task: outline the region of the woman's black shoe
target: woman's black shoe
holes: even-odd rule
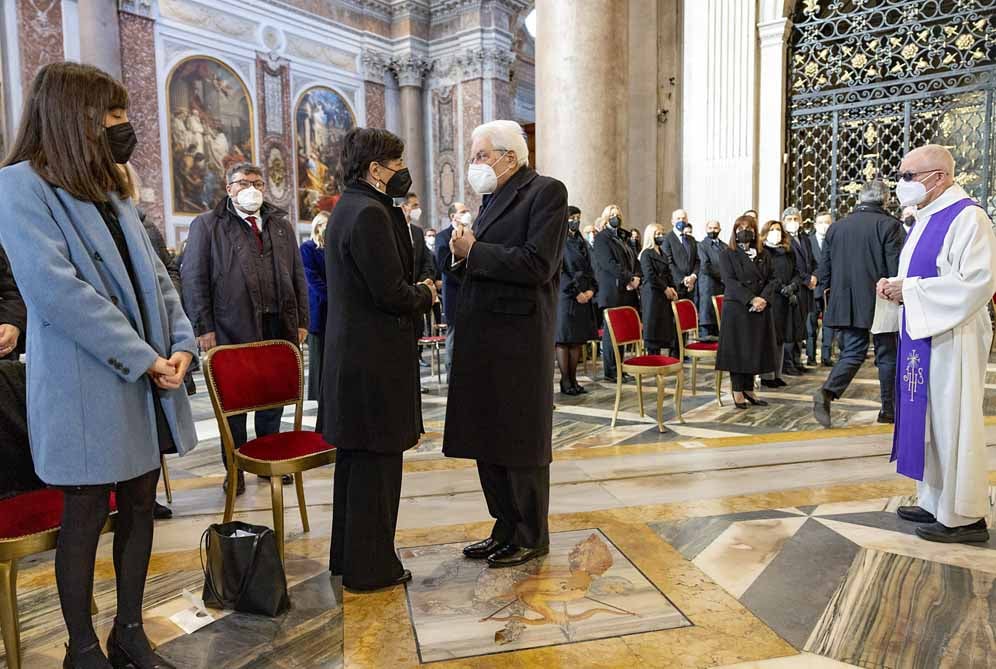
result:
[[[114,669],[176,669],[176,667],[155,653],[145,633],[141,622],[122,625],[115,621],[107,643],[109,662]]]
[[[561,380],[560,387],[560,392],[565,395],[572,396],[578,395],[577,389],[573,386],[568,386]]]
[[[66,654],[63,665],[63,669],[111,669],[113,665],[111,665],[100,647],[99,642],[96,642],[86,648],[76,652],[72,650],[68,644],[66,646]]]
[[[762,379],[760,384],[764,387],[769,388],[777,388],[781,387],[777,380],[772,380]]]
[[[748,404],[745,402],[738,402],[734,395],[733,401],[734,399],[734,406],[739,410],[745,410],[748,408]]]
[[[404,569],[401,576],[385,584],[368,587],[357,587],[348,585],[344,583],[344,588],[349,591],[357,593],[369,593],[408,583],[412,580],[412,574],[410,570]]]
[[[574,390],[576,395],[588,394],[588,391],[583,387],[579,385],[575,385]]]
[[[744,397],[751,405],[758,406],[768,406],[768,402],[756,398],[751,395],[744,393]]]

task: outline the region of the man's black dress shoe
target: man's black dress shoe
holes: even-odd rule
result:
[[[831,397],[827,391],[820,389],[813,395],[814,405],[814,418],[825,428],[831,428],[831,417],[830,413]]]
[[[408,583],[412,580],[412,574],[410,570],[404,569],[401,576],[387,583],[368,587],[355,587],[344,583],[344,588],[352,592],[361,593],[368,593],[377,591]]]
[[[802,376],[803,372],[796,368],[784,368],[782,371],[783,374],[789,376]]]
[[[154,510],[153,515],[155,519],[159,520],[172,518],[173,514],[172,510],[168,507],[159,503],[157,500],[154,504]]]
[[[463,552],[464,556],[470,559],[485,559],[504,548],[507,544],[496,541],[489,536],[487,539],[464,547]]]
[[[785,381],[776,378],[772,380],[762,379],[761,383],[762,387],[771,388],[779,388],[784,387],[788,385]]]
[[[526,563],[534,559],[547,555],[549,552],[549,545],[537,548],[529,548],[519,547],[509,544],[486,559],[490,568],[504,568],[518,566]]]
[[[880,411],[877,418],[877,422],[881,424],[895,424],[895,415]]]
[[[236,496],[242,496],[245,492],[245,483],[244,472],[239,471],[237,477],[237,485]],[[223,484],[223,489],[227,494],[228,488],[228,479],[227,474]]]
[[[989,533],[984,519],[970,525],[954,528],[950,528],[938,522],[916,528],[916,534],[921,538],[928,541],[943,543],[984,543],[989,541]]]
[[[936,519],[934,515],[918,506],[900,506],[897,510],[897,514],[901,519],[917,523],[935,523]]]

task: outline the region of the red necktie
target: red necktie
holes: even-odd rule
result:
[[[245,220],[250,224],[257,241],[258,251],[262,256],[264,248],[263,238],[262,237],[261,232],[257,224],[255,216],[248,216]]]

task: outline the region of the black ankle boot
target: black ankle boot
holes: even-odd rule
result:
[[[109,661],[113,669],[176,669],[174,666],[155,653],[145,633],[141,622],[123,625],[115,621],[107,643]]]
[[[63,669],[111,669],[112,667],[101,648],[99,642],[95,642],[88,647],[78,650],[74,649],[70,645],[66,644],[66,654],[63,665]]]

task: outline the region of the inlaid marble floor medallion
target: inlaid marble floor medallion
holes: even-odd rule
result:
[[[685,627],[693,624],[651,583],[599,529],[589,529],[551,534],[551,554],[521,567],[509,569],[489,569],[485,563],[464,559],[461,551],[464,543],[405,548],[399,552],[402,560],[415,576],[407,589],[409,609],[421,663],[425,663]]]

